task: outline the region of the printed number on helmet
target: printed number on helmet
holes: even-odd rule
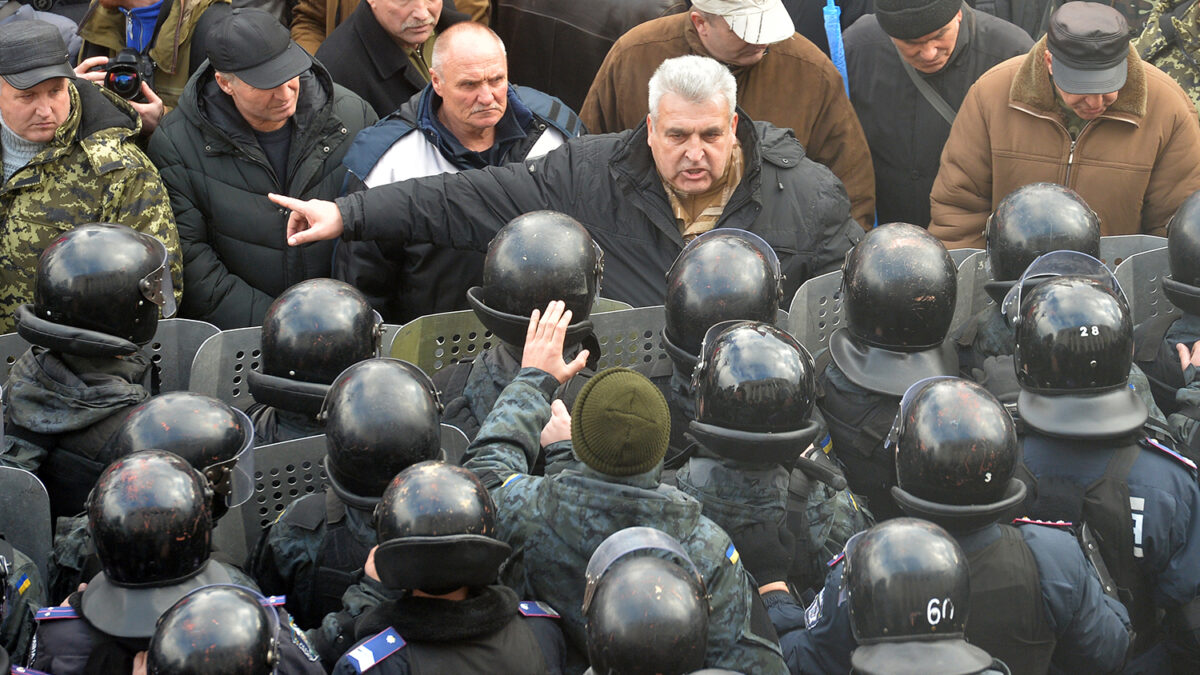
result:
[[[954,606],[950,598],[943,599],[931,598],[927,605],[927,621],[932,626],[936,626],[944,618],[948,620],[952,620],[954,615]]]

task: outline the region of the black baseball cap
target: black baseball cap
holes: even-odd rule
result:
[[[312,64],[312,59],[304,49],[290,39],[289,31],[270,13],[256,8],[237,8],[214,24],[208,36],[208,59],[217,71],[234,75],[256,89],[273,89],[308,70]]]
[[[38,20],[19,20],[0,25],[0,76],[10,85],[19,90],[28,89],[46,80],[59,77],[74,78],[74,72],[68,64],[68,51],[59,30],[51,24]]]
[[[1047,36],[1047,48],[1052,56],[1053,79],[1056,85],[1065,92],[1078,95],[1105,94],[1118,91],[1126,82],[1130,37],[1129,28],[1123,15],[1111,7],[1093,2],[1068,2],[1055,11],[1051,18]]]

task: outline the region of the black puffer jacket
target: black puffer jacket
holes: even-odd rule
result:
[[[382,186],[339,199],[347,239],[399,239],[460,249],[484,251],[493,235],[513,217],[533,210],[550,209],[566,213],[583,223],[606,254],[602,295],[638,306],[660,305],[665,299],[665,274],[684,245],[647,143],[647,131],[644,123],[635,130],[577,138],[537,159],[510,165],[427,177]],[[738,137],[745,155],[743,180],[734,191],[716,227],[748,229],[764,238],[778,252],[785,276],[785,304],[804,280],[839,267],[846,252],[864,233],[850,215],[845,188],[827,168],[808,159],[790,131],[753,121],[739,110]]]
[[[356,133],[377,121],[374,112],[360,97],[332,82],[324,67],[317,62],[302,76],[286,184],[280,182],[251,130],[227,95],[217,87],[212,66],[207,64],[190,79],[177,109],[167,116],[152,138],[148,152],[167,186],[180,235],[184,258],[185,292],[180,315],[204,320],[226,329],[258,325],[273,299],[288,287],[309,278],[330,276],[333,243],[324,242],[293,248],[286,244],[287,211],[272,204],[266,196],[270,191],[304,199],[333,199],[340,191],[346,170],[340,164]]]

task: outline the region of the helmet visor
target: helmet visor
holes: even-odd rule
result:
[[[908,412],[915,398],[929,385],[937,381],[959,379],[952,376],[943,375],[924,378],[913,383],[905,392],[901,400],[897,415],[885,440],[884,449],[891,451],[897,446],[899,439],[903,433]]]
[[[1126,298],[1119,283],[1109,268],[1092,256],[1077,251],[1061,250],[1045,254],[1034,260],[1025,271],[1018,282],[1009,290],[1001,306],[1001,310],[1009,327],[1015,327],[1020,312],[1025,290],[1032,290],[1039,282],[1060,276],[1082,276],[1096,280],[1107,287],[1120,297]]]
[[[254,464],[254,424],[244,411],[235,408],[234,412],[239,416],[244,432],[244,443],[235,456],[227,460],[213,464],[205,468],[203,472],[215,492],[225,497],[227,507],[233,508],[244,503],[255,493]]]
[[[139,290],[143,297],[158,306],[163,318],[173,318],[176,313],[176,304],[167,250],[162,243],[155,239],[162,251],[162,258],[159,266],[140,280],[138,284]]]
[[[707,597],[707,592],[704,580],[698,569],[678,541],[664,532],[651,527],[629,527],[612,534],[599,545],[591,556],[585,572],[586,583],[582,607],[582,613],[586,614],[590,605],[598,584],[605,573],[616,561],[628,554],[639,551],[654,550],[671,553],[690,570],[695,577],[703,594]]]

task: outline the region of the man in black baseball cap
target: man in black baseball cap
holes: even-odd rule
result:
[[[376,115],[358,96],[334,83],[326,69],[290,39],[289,31],[272,15],[260,9],[238,8],[214,23],[207,37],[207,63],[189,81],[179,101],[178,112],[168,116],[150,141],[149,151],[172,194],[172,203],[184,244],[185,276],[196,279],[204,290],[185,298],[179,310],[183,316],[204,320],[226,329],[260,325],[274,298],[290,286],[310,278],[331,276],[331,245],[297,251],[288,250],[285,240],[287,213],[267,201],[267,192],[299,192],[307,198],[328,199],[338,195],[345,171],[340,164],[356,133],[376,122]]]

